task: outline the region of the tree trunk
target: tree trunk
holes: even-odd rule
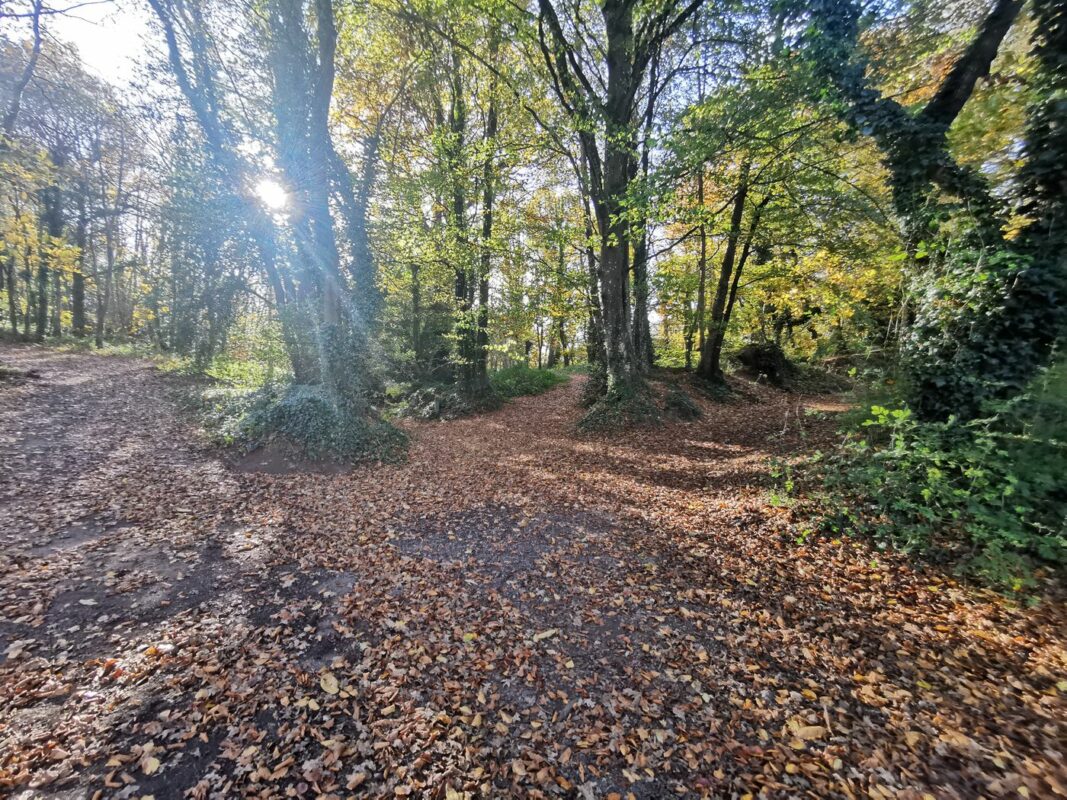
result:
[[[483,392],[488,388],[489,314],[489,280],[492,263],[491,252],[497,177],[495,163],[495,149],[498,130],[497,88],[495,71],[490,79],[489,98],[484,139],[485,155],[482,178],[483,184],[481,246],[476,348],[472,391]],[[495,64],[499,46],[499,30],[495,27],[490,37],[489,52],[490,64]]]
[[[726,325],[726,310],[742,224],[744,210],[749,188],[749,177],[751,165],[746,162],[742,167],[734,202],[727,244],[720,270],[712,307],[708,335],[697,369],[697,375],[710,382],[721,383],[725,380],[720,363]]]
[[[14,249],[9,249],[6,261],[6,285],[10,326],[12,334],[17,336],[18,332],[18,312],[16,273],[16,258]]]
[[[633,258],[634,308],[633,337],[638,367],[651,367],[655,358],[649,319],[648,297],[649,293],[648,268],[648,256],[649,252],[647,208],[643,202],[640,207],[640,217],[634,229]],[[650,166],[650,140],[653,124],[658,75],[658,54],[653,56],[649,72],[648,95],[644,118],[640,164],[641,179],[647,182]]]
[[[589,321],[587,347],[587,358],[590,364],[603,366],[605,362],[603,335],[603,319],[600,301],[600,287],[596,252],[592,244],[594,240],[593,215],[590,206],[590,199],[586,188],[588,184],[588,169],[584,156],[582,160],[583,174],[583,210],[585,243],[584,248],[587,271],[587,288]]]
[[[704,217],[705,207],[704,165],[702,162],[697,178],[697,196],[701,217],[699,229],[699,257],[698,266],[699,276],[696,311],[694,323],[697,333],[698,349],[702,354],[705,347],[705,339],[706,327],[705,322],[706,302],[707,266],[707,225]]]
[[[32,248],[28,240],[22,252],[23,260],[23,268],[22,273],[24,288],[24,293],[26,297],[26,312],[22,315],[23,333],[23,339],[28,341],[30,337],[31,320],[35,318],[33,311],[36,306],[33,287],[32,256]]]
[[[410,265],[410,272],[412,284],[412,320],[411,327],[412,347],[415,357],[416,364],[421,364],[423,355],[422,350],[421,317],[422,317],[420,275],[420,266],[414,259]]]
[[[52,288],[53,296],[51,311],[51,326],[50,335],[56,338],[61,337],[61,316],[63,283],[62,274],[59,270],[53,270],[53,284]]]
[[[44,340],[45,333],[48,317],[49,271],[46,258],[42,252],[39,256],[37,273],[35,339],[38,343]]]
[[[72,331],[75,337],[85,337],[86,329],[85,296],[85,274],[86,252],[88,233],[88,216],[86,206],[86,190],[83,184],[79,192],[78,203],[78,216],[75,234],[75,244],[78,249],[77,264],[72,279],[71,296],[72,318]]]
[[[95,346],[99,349],[104,346],[104,338],[106,326],[106,319],[111,299],[115,258],[113,224],[113,216],[109,215],[104,227],[106,256],[106,271],[103,290],[98,292],[97,314],[95,326]]]
[[[604,332],[606,391],[608,396],[625,395],[634,389],[639,377],[634,350],[629,302],[629,230],[624,217],[626,196],[630,185],[630,163],[633,139],[632,122],[632,99],[634,76],[633,4],[624,0],[606,0],[602,7],[607,39],[607,91],[605,107],[606,122],[601,196],[594,199],[601,236],[600,267],[601,304]]]

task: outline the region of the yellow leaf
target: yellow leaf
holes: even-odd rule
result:
[[[159,760],[153,756],[148,756],[142,761],[141,767],[145,775],[150,775],[156,772],[159,768],[161,764]]]
[[[822,726],[812,725],[814,726],[804,726],[799,728],[795,731],[795,735],[802,740],[811,740],[823,738],[827,730]]]
[[[553,628],[536,633],[533,638],[535,642],[543,640],[554,636],[558,633],[558,629]]]
[[[337,678],[332,673],[326,672],[320,678],[320,686],[325,693],[332,694],[337,694],[339,690],[339,686]]]

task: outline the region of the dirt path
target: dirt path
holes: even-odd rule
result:
[[[676,423],[610,440],[573,436],[578,385],[523,399],[483,418],[416,426],[410,462],[331,475],[239,471],[199,442],[174,413],[163,378],[142,362],[3,347],[4,364],[40,370],[43,378],[0,387],[0,685],[0,791],[19,797],[511,797],[824,796],[856,797],[1062,796],[1067,666],[1063,606],[1053,601],[1024,611],[848,541],[819,541],[800,548],[790,512],[767,505],[766,460],[817,447],[832,435],[833,421],[795,415],[798,399],[759,389],[752,402],[707,407],[703,423]]]

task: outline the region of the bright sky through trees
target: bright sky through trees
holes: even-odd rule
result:
[[[46,24],[48,32],[59,41],[68,43],[76,48],[88,71],[116,85],[127,85],[135,78],[138,68],[146,63],[147,46],[157,53],[161,44],[149,29],[146,4],[137,0],[116,0],[109,2],[88,4],[49,20]],[[20,25],[26,28],[26,22],[21,20]]]

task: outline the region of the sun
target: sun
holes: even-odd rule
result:
[[[289,196],[284,186],[274,179],[264,177],[255,185],[255,194],[266,207],[273,211],[281,211],[287,208],[289,204]]]

